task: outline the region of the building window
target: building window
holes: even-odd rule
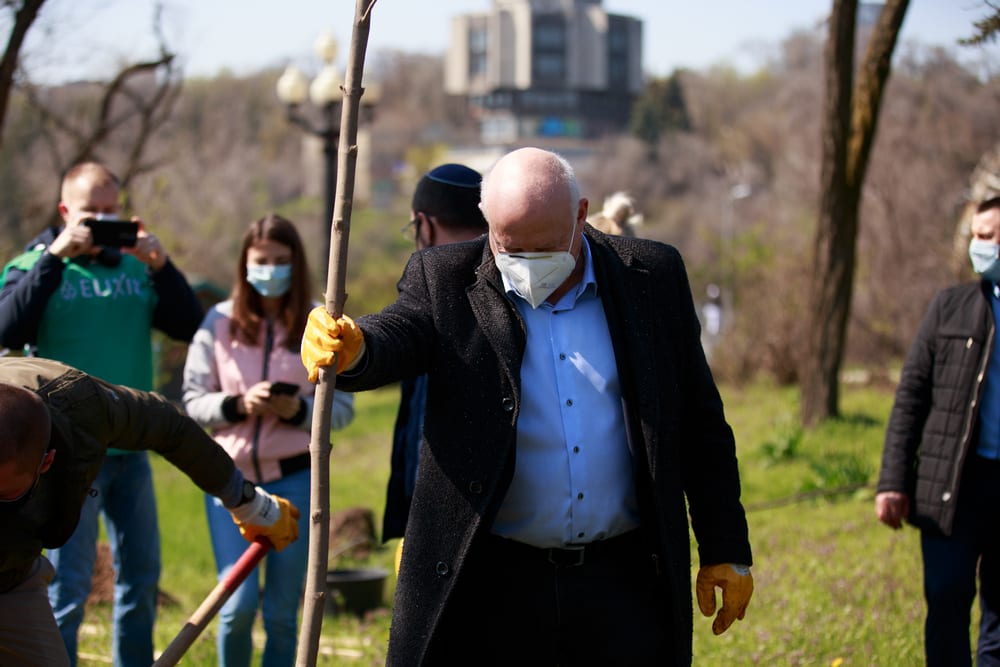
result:
[[[609,28],[607,46],[608,86],[610,90],[627,90],[629,83],[630,62],[629,53],[629,35],[628,24],[621,20],[613,19],[610,24]]]
[[[480,54],[470,53],[469,64],[469,77],[475,77],[485,75],[487,68],[487,60],[485,54]]]
[[[532,68],[534,84],[560,84],[565,82],[567,70],[566,55],[566,27],[565,18],[558,14],[541,14],[534,17],[532,31]]]
[[[528,90],[523,92],[521,98],[523,110],[531,112],[554,113],[563,113],[575,111],[578,105],[577,96],[571,91],[552,91]]]
[[[565,58],[560,54],[536,54],[533,63],[533,68],[534,78],[539,82],[556,82],[565,79]]]
[[[477,27],[471,29],[469,32],[469,46],[470,52],[477,53],[485,53],[487,49],[488,38],[487,37],[487,31],[485,27]]]
[[[564,52],[566,44],[565,24],[561,17],[553,17],[539,16],[535,22],[532,34],[532,48],[537,51],[553,51]]]
[[[616,23],[609,32],[608,39],[608,48],[610,53],[615,54],[626,54],[628,51],[628,35],[625,26]]]
[[[628,62],[628,58],[618,55],[610,55],[608,63],[608,87],[611,89],[618,89],[622,90],[627,89],[629,73]]]
[[[488,42],[487,31],[484,25],[470,29],[469,34],[469,77],[477,77],[485,75],[487,71],[487,48]]]

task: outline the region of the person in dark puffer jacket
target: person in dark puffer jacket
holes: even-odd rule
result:
[[[970,259],[981,280],[947,288],[934,297],[906,359],[888,426],[876,499],[876,514],[880,521],[897,530],[906,521],[920,529],[927,611],[924,634],[928,667],[972,665],[969,635],[971,607],[976,594],[976,576],[978,570],[981,617],[976,665],[1000,665],[1000,357],[996,333],[1000,310],[1000,197],[981,202],[971,224]]]

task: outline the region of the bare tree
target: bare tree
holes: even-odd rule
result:
[[[17,66],[19,54],[28,30],[35,20],[44,0],[25,0],[20,3],[10,0],[3,0],[0,4],[0,9],[12,9],[15,13],[15,18],[0,64],[0,145],[2,145],[2,132],[6,115],[7,106]]]
[[[175,56],[167,47],[160,25],[162,5],[157,5],[153,29],[159,40],[160,52],[157,58],[124,66],[109,82],[100,85],[99,100],[92,115],[67,112],[64,105],[47,103],[45,89],[36,86],[26,79],[22,86],[28,102],[37,114],[53,164],[60,171],[80,161],[102,159],[101,152],[114,146],[116,154],[124,154],[124,164],[114,165],[128,207],[129,185],[136,176],[152,171],[161,166],[159,161],[144,157],[153,137],[169,120],[181,89],[181,71],[175,66]]]
[[[1000,34],[1000,5],[987,1],[985,3],[988,8],[992,10],[992,14],[988,15],[979,21],[974,22],[975,31],[971,37],[959,40],[959,44],[970,45],[979,45],[988,42],[995,41],[998,34]]]
[[[860,67],[856,91],[853,84],[857,0],[834,0],[830,21],[825,60],[826,97],[822,137],[821,194],[814,248],[813,272],[810,293],[810,319],[806,334],[806,353],[802,363],[801,384],[801,416],[804,425],[812,425],[839,414],[839,390],[838,379],[843,357],[855,275],[860,198],[870,151],[874,140],[883,92],[891,70],[891,58],[909,0],[888,0],[883,8]]]

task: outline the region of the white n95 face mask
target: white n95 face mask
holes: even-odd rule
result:
[[[495,263],[498,269],[520,295],[535,309],[570,276],[576,265],[576,259],[571,252],[573,236],[571,236],[569,249],[565,251],[545,252],[496,253]],[[572,232],[575,236],[576,224]]]

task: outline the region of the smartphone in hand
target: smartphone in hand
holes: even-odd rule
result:
[[[292,383],[284,382],[275,382],[270,385],[269,391],[271,395],[281,395],[294,396],[298,394],[299,389],[299,385]]]
[[[134,247],[137,242],[139,227],[138,223],[126,220],[88,218],[81,223],[91,229],[92,243],[96,246],[116,248],[125,247]]]

